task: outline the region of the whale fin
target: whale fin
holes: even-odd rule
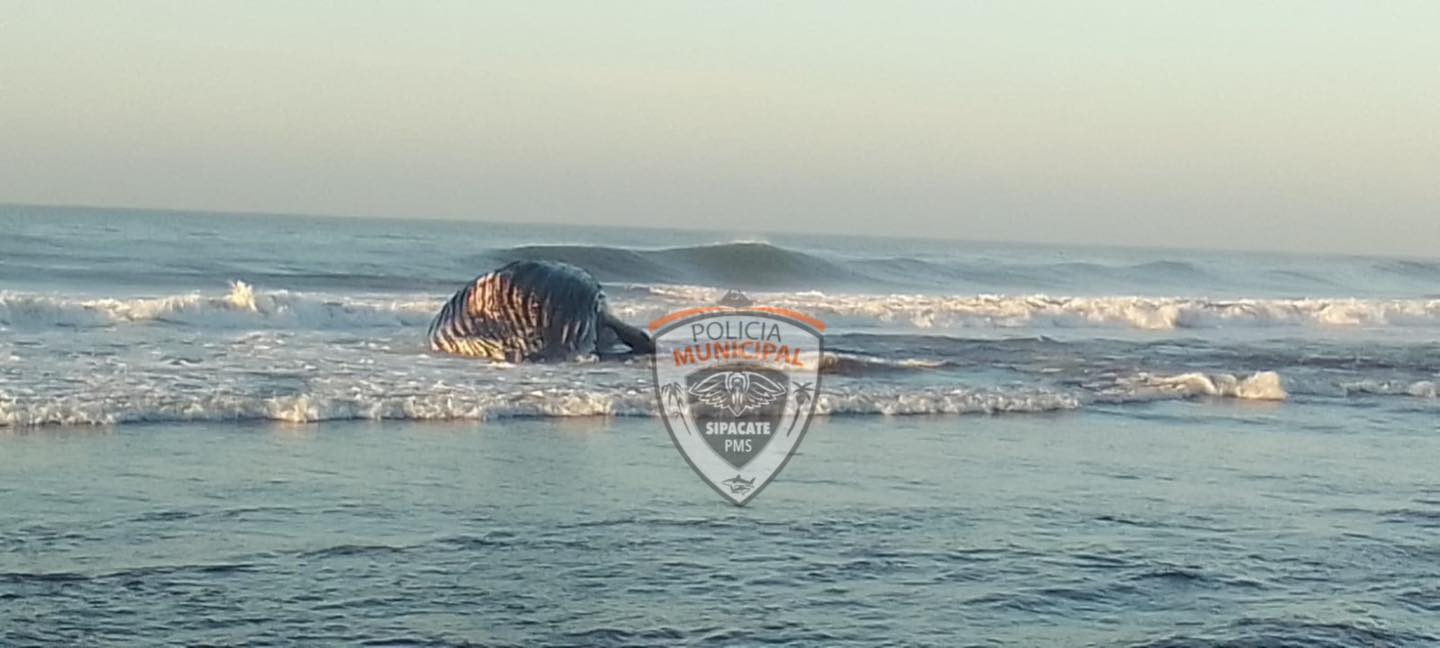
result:
[[[607,311],[602,311],[603,326],[609,327],[620,341],[631,349],[634,354],[652,354],[655,348],[652,338],[645,331],[622,321]]]

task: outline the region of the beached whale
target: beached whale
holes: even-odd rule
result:
[[[646,332],[621,321],[609,312],[601,284],[587,271],[574,265],[551,261],[516,261],[479,277],[459,291],[446,303],[428,329],[430,349],[441,352],[510,362],[531,361],[555,361],[595,355],[603,356],[652,353],[654,344]]]

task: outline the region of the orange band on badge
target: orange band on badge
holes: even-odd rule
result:
[[[736,308],[721,306],[710,306],[686,309],[665,315],[650,322],[648,326],[651,331],[657,331],[669,323],[695,315],[714,312],[734,312],[757,311],[779,315],[805,323],[818,331],[824,331],[826,327],[822,321],[795,311],[776,307],[756,306],[741,308]]]

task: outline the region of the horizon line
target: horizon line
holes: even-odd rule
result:
[[[316,212],[237,210],[205,208],[22,202],[0,200],[0,208],[33,208],[57,210],[100,210],[195,215],[253,217],[292,217],[316,219],[442,223],[552,227],[582,227],[598,229],[633,230],[726,234],[735,234],[739,231],[710,228],[646,225],[577,223],[553,221],[530,222],[498,219],[472,219],[429,215],[409,216],[378,216]],[[1101,249],[1141,251],[1215,252],[1296,256],[1322,256],[1437,261],[1440,257],[1398,253],[1353,252],[1329,249],[1312,251],[1263,248],[1209,247],[1189,247],[1178,245],[1145,245],[1129,243],[1026,241],[1007,239],[962,238],[946,234],[904,236],[827,231],[819,233],[826,236],[865,240],[912,241],[918,240],[1060,249]],[[781,230],[759,231],[761,235],[799,236],[818,233],[812,230]]]

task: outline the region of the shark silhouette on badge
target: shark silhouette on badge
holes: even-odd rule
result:
[[[734,477],[720,482],[726,485],[730,489],[732,493],[738,494],[742,494],[751,490],[755,481],[754,477],[748,480],[741,478],[738,474]]]

